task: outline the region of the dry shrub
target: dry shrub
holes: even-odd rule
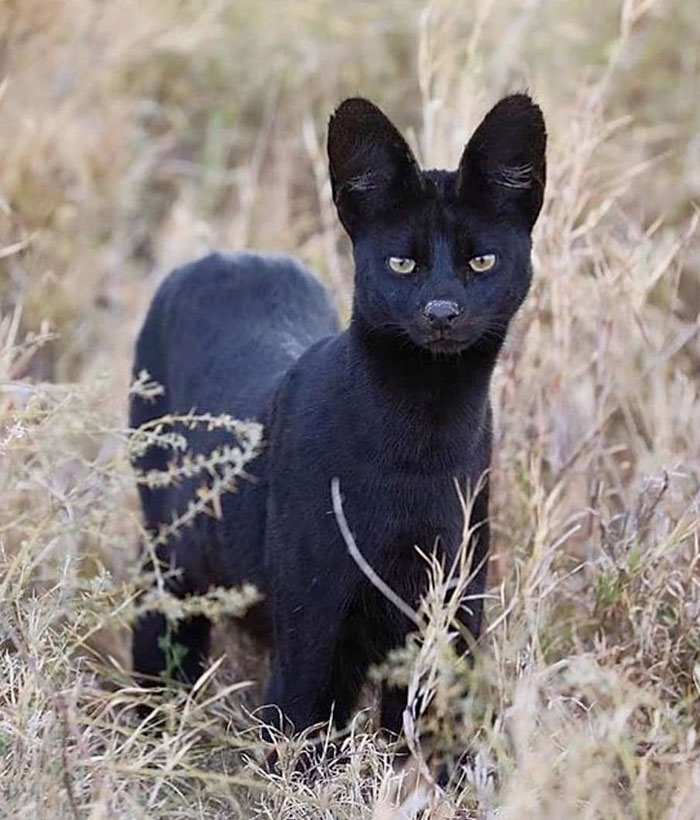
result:
[[[700,254],[693,202],[700,188],[697,45],[700,27],[692,0],[631,0],[596,5],[555,0],[348,4],[327,0],[240,2],[6,0],[0,7],[0,147],[0,783],[5,816],[26,817],[506,818],[691,820],[700,814],[699,696],[700,692],[700,589],[698,531]],[[405,728],[416,759],[402,775],[393,772],[393,749],[373,734],[370,711],[319,747],[300,739],[277,738],[281,766],[272,774],[260,767],[267,748],[246,708],[260,658],[238,670],[238,643],[229,640],[193,693],[172,690],[141,720],[133,705],[144,698],[128,677],[128,621],[137,607],[136,557],[140,528],[125,420],[131,345],[148,299],[167,268],[211,247],[256,246],[293,251],[319,270],[347,311],[351,263],[330,203],[322,145],[326,115],[342,96],[360,91],[376,99],[401,124],[425,163],[454,165],[470,129],[499,94],[528,85],[545,108],[550,131],[549,186],[535,241],[533,290],[512,332],[492,386],[497,430],[492,470],[494,546],[486,625],[471,668],[456,660],[445,569],[426,562],[432,580],[417,635],[384,671],[412,683]],[[246,601],[216,590],[193,605],[221,617]],[[434,782],[441,765],[452,775],[445,790]],[[295,769],[300,756],[316,760],[310,774]]]

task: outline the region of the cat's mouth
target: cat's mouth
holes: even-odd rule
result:
[[[432,352],[446,354],[454,354],[462,352],[469,346],[469,342],[465,340],[457,339],[451,336],[443,335],[424,339],[421,345]]]
[[[423,314],[419,315],[414,326],[407,329],[413,341],[422,348],[437,354],[458,354],[467,350],[476,342],[479,335],[479,322],[462,312],[443,321],[440,316],[437,321],[432,321]]]
[[[466,351],[478,342],[480,334],[480,323],[472,320],[455,323],[450,326],[441,328],[433,327],[426,327],[424,323],[418,322],[415,326],[406,328],[409,336],[416,345],[434,354],[455,355]]]

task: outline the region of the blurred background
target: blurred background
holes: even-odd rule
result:
[[[353,282],[349,245],[335,216],[327,175],[324,133],[330,112],[346,96],[360,94],[374,100],[402,130],[425,166],[454,168],[472,130],[500,95],[527,88],[544,109],[549,133],[547,198],[534,235],[532,290],[512,329],[494,379],[493,542],[483,668],[470,682],[470,698],[450,674],[434,676],[437,703],[461,705],[459,726],[442,716],[444,749],[477,749],[466,779],[449,797],[462,813],[423,815],[432,818],[696,820],[700,815],[700,542],[700,245],[696,209],[700,192],[700,14],[695,0],[190,0],[0,0],[0,773],[9,817],[180,817],[387,818],[371,812],[389,772],[387,760],[368,737],[353,740],[362,767],[325,771],[312,788],[257,772],[253,789],[266,788],[259,815],[227,754],[246,734],[234,734],[227,681],[237,681],[235,643],[212,684],[222,696],[193,711],[180,699],[178,728],[160,740],[128,723],[128,628],[140,523],[127,451],[126,415],[132,347],[149,300],[168,270],[214,248],[287,251],[301,258],[325,279],[346,321]]]
[[[643,177],[625,204],[644,230],[659,219],[674,227],[686,221],[700,189],[699,22],[692,0],[587,3],[544,0],[334,2],[330,0],[209,0],[205,3],[168,0],[43,0],[3,0],[0,9],[0,148],[0,295],[5,312],[22,305],[22,328],[35,329],[45,322],[60,337],[31,364],[40,378],[74,379],[88,368],[113,368],[115,348],[124,356],[134,336],[134,322],[164,271],[212,248],[271,248],[298,254],[330,282],[345,306],[351,275],[347,249],[330,203],[325,160],[325,127],[329,114],[343,97],[360,93],[378,102],[407,134],[425,165],[454,167],[469,133],[490,105],[509,90],[529,89],[544,108],[551,135],[551,165],[559,153],[592,152],[601,178],[639,172]],[[678,303],[668,307],[692,315],[700,304],[697,255],[688,254]],[[549,197],[563,196],[554,176]]]

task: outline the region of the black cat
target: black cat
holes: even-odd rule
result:
[[[413,548],[438,549],[449,563],[457,554],[465,523],[454,481],[474,488],[489,467],[491,443],[490,379],[510,322],[526,295],[531,281],[530,234],[541,207],[545,182],[545,127],[541,111],[525,94],[506,97],[490,111],[469,141],[456,172],[421,171],[407,143],[380,110],[364,99],[346,99],[330,119],[328,141],[331,183],[339,217],[352,241],[356,272],[352,320],[343,333],[323,287],[293,259],[253,254],[212,255],[175,271],[157,291],[138,341],[134,373],[146,369],[166,390],[156,403],[133,399],[130,422],[135,426],[163,414],[196,411],[259,419],[265,425],[267,449],[249,468],[255,479],[222,499],[222,517],[202,516],[161,551],[161,560],[182,570],[172,587],[179,596],[251,580],[266,598],[250,618],[251,628],[272,644],[272,666],[266,701],[280,708],[298,731],[333,714],[340,725],[349,719],[368,667],[402,644],[413,624],[366,580],[349,554],[332,511],[330,480],[339,478],[347,521],[364,556],[384,581],[415,607],[425,586],[426,567]],[[488,549],[487,484],[472,508],[474,574],[459,617],[474,637],[479,634]],[[165,618],[155,612],[142,617],[133,630],[134,669],[141,677],[157,677],[165,668]],[[209,649],[209,622],[198,616],[179,623],[170,639],[188,650],[180,665],[180,677],[192,681],[201,671]],[[141,490],[146,526],[155,531],[185,507],[195,488],[187,482],[177,487]],[[388,730],[399,731],[406,693],[388,688],[383,692],[381,722]],[[189,447],[196,453],[224,440],[224,433],[187,431]],[[153,448],[137,461],[140,469],[163,468],[166,452]]]

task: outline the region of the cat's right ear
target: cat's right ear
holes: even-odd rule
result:
[[[491,109],[473,135],[465,149],[459,167],[457,181],[457,194],[460,199],[471,204],[476,209],[489,208],[508,219],[514,219],[524,224],[528,231],[532,229],[542,206],[546,174],[546,128],[541,110],[527,95],[521,93],[505,97]]]
[[[332,192],[340,220],[349,234],[353,236],[366,224],[380,216],[388,214],[419,193],[422,185],[420,170],[411,149],[395,127],[379,108],[363,98],[351,98],[344,101],[330,117],[327,145]]]

